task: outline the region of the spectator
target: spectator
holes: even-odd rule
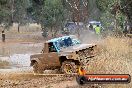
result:
[[[2,42],[5,42],[5,33],[3,29],[2,34]]]

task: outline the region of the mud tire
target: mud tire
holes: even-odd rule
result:
[[[62,64],[61,69],[62,73],[66,74],[70,74],[78,72],[77,71],[77,67],[75,63],[75,62],[68,61],[64,61]],[[68,66],[69,66],[71,70],[67,71],[69,70],[65,67]]]
[[[38,62],[35,62],[33,65],[33,72],[36,74],[42,74],[43,72],[42,68],[40,68]]]

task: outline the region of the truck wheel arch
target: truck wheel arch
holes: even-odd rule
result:
[[[64,61],[68,61],[75,62],[76,65],[80,65],[80,64],[79,60],[67,59],[66,56],[60,56],[59,59],[61,66]]]
[[[32,65],[36,62],[40,64],[42,64],[40,60],[37,58],[32,58],[31,61],[30,66],[34,66]]]
[[[63,64],[61,63],[67,60],[66,56],[60,56],[59,59],[61,65]]]

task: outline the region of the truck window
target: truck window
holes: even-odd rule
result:
[[[54,47],[53,43],[50,43],[48,44],[49,48],[49,52],[57,52],[56,48]]]

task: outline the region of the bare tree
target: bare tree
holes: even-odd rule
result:
[[[66,0],[66,2],[70,7],[69,8],[72,14],[72,21],[77,22],[78,30],[77,29],[78,37],[80,37],[80,31],[79,26],[79,22],[86,22],[88,17],[88,1],[86,0]]]

